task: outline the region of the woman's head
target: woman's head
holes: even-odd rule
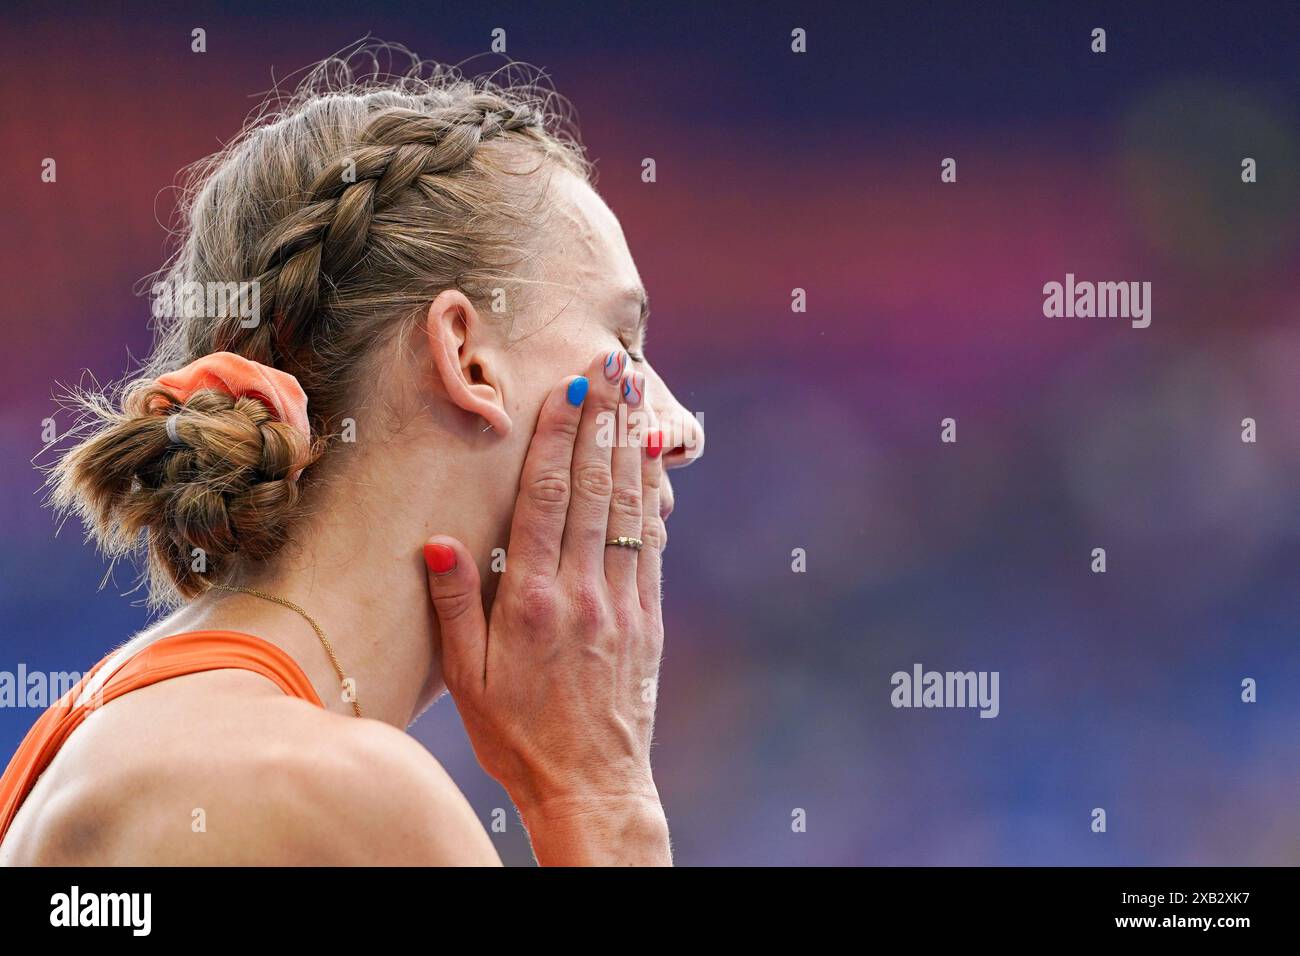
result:
[[[390,494],[393,467],[427,462],[444,479],[473,480],[473,498],[453,503],[479,511],[471,525],[485,543],[504,532],[532,424],[545,392],[562,376],[581,371],[595,351],[624,348],[641,360],[645,295],[617,221],[593,190],[583,150],[555,110],[558,99],[534,86],[464,80],[454,71],[416,65],[406,77],[358,76],[336,58],[317,68],[286,108],[251,125],[230,147],[196,167],[175,257],[158,278],[169,307],[158,309],[159,345],[141,377],[116,396],[88,395],[88,436],[55,467],[55,502],[81,513],[104,548],[119,555],[147,542],[152,598],[163,603],[257,569],[280,552],[318,500],[334,508],[367,492]],[[169,399],[152,380],[202,356],[225,350],[295,375],[307,395],[312,440],[308,443],[254,401],[202,390],[183,402],[173,442],[160,409]],[[682,446],[699,447],[699,431],[644,362],[648,398]],[[668,464],[683,463],[681,447],[667,451]]]

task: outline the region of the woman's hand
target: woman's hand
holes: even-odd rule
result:
[[[425,547],[431,593],[441,627],[443,671],[482,767],[505,787],[521,813],[540,863],[671,863],[667,826],[651,772],[650,751],[663,634],[660,591],[660,555],[665,533],[659,510],[662,441],[645,397],[645,376],[629,371],[626,352],[600,355],[584,377],[565,379],[544,402],[523,470],[504,574],[487,624],[484,619],[478,571],[469,552],[455,539],[436,535]],[[610,449],[608,421],[624,399],[643,427]],[[620,536],[642,538],[642,550],[605,544]]]

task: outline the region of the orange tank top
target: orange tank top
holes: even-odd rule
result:
[[[182,675],[220,669],[241,669],[255,672],[273,681],[285,693],[319,706],[323,705],[307,677],[287,653],[263,639],[233,631],[194,631],[159,639],[126,658],[97,690],[80,699],[102,669],[115,655],[105,657],[58,701],[47,709],[28,732],[0,780],[0,842],[2,842],[20,806],[68,737],[95,709],[133,690]]]

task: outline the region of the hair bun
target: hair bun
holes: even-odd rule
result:
[[[296,474],[311,455],[307,440],[296,426],[280,421],[261,399],[251,396],[234,397],[216,389],[202,388],[179,403],[170,391],[151,380],[138,382],[125,391],[120,412],[103,401],[92,406],[99,426],[94,435],[68,452],[52,472],[54,505],[79,515],[102,550],[115,557],[134,551],[143,541],[149,550],[152,594],[174,590],[188,598],[204,590],[208,580],[225,576],[234,557],[255,561],[271,557],[286,541],[285,526],[297,514],[300,492]]]

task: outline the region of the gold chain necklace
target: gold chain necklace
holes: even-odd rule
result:
[[[329,658],[344,691],[344,699],[351,699],[355,716],[362,717],[362,712],[354,690],[349,691],[347,678],[331,644],[316,621],[300,606],[286,599],[280,598],[248,587],[219,584],[210,584],[211,587],[231,592],[245,593],[277,604],[295,611],[309,623],[323,646]]]

